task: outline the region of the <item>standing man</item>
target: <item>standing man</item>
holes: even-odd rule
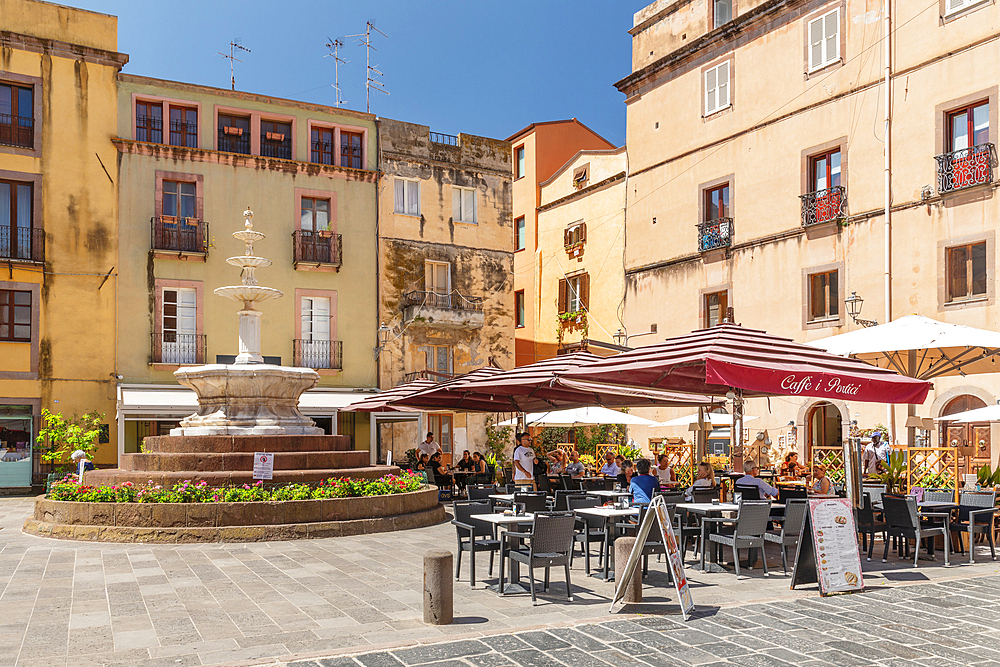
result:
[[[883,466],[885,470],[888,470],[890,463],[890,457],[892,452],[892,448],[886,437],[883,441],[881,432],[876,432],[872,434],[872,442],[875,448],[879,465]]]
[[[419,452],[427,454],[428,458],[432,457],[433,455],[441,450],[440,444],[435,441],[433,432],[428,432],[425,441],[422,441],[418,446]]]
[[[873,435],[872,439],[868,442],[863,451],[862,456],[862,468],[865,476],[870,476],[875,475],[878,471],[878,455],[876,449],[876,444],[877,440]]]
[[[525,484],[530,483],[535,489],[534,473],[533,475],[535,454],[531,446],[531,435],[525,431],[517,435],[517,445],[514,450],[513,454],[514,480],[515,484]]]

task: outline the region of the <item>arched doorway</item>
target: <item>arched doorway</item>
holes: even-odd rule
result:
[[[811,463],[814,459],[814,448],[842,448],[842,426],[843,418],[838,407],[828,402],[820,402],[810,408],[806,418],[806,441],[805,460]]]
[[[983,465],[991,462],[991,454],[990,424],[988,422],[962,423],[942,421],[940,428],[940,446],[958,447],[959,453],[959,472],[963,474],[976,471]],[[941,411],[941,417],[987,406],[983,400],[973,395],[965,394],[950,400]]]

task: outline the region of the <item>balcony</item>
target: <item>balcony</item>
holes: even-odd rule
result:
[[[292,233],[293,241],[293,262],[295,268],[316,268],[321,270],[328,267],[339,271],[342,264],[342,238],[340,234],[333,234],[329,232],[305,230],[297,230]]]
[[[15,116],[8,114],[0,114],[0,145],[6,145],[30,149],[34,149],[34,119],[29,117]]]
[[[245,133],[233,133],[240,128],[223,127],[219,129],[218,136],[218,145],[217,149],[220,151],[244,154],[248,155],[251,154],[250,139],[249,135]]]
[[[483,302],[482,297],[468,297],[453,291],[449,293],[439,293],[432,291],[414,291],[403,294],[402,305],[405,322],[421,322],[434,326],[461,329],[481,329],[484,323]]]
[[[293,358],[295,366],[316,369],[343,369],[343,362],[342,341],[294,339],[293,344]]]
[[[43,229],[37,228],[0,226],[0,259],[11,260],[19,260],[40,263],[44,262],[44,250],[45,234]]]
[[[207,345],[205,334],[182,334],[174,332],[152,333],[151,358],[151,363],[157,363],[178,365],[185,364],[205,364]]]
[[[261,133],[260,142],[260,152],[261,156],[290,160],[292,159],[292,145],[291,138],[279,133],[267,132]]]
[[[156,254],[176,255],[180,256],[191,255],[206,256],[208,251],[208,242],[209,236],[207,223],[193,218],[181,218],[170,216],[151,217],[151,248]]]
[[[720,218],[718,219],[702,222],[697,224],[698,236],[698,251],[703,253],[709,251],[731,247],[734,233],[734,222],[732,218]]]
[[[841,186],[800,195],[801,203],[801,223],[804,228],[833,221],[842,222],[847,220],[847,200],[845,188]]]
[[[437,382],[443,382],[454,378],[456,374],[430,370],[423,370],[405,374],[403,381],[405,383],[420,379],[425,379]]]
[[[938,193],[943,194],[979,185],[993,183],[993,170],[997,163],[997,158],[995,146],[988,143],[935,156],[937,163],[938,185]]]

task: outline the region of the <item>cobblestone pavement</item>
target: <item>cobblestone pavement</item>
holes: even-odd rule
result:
[[[19,532],[32,507],[32,498],[0,498],[0,665],[85,667],[95,665],[162,666],[273,662],[349,649],[356,652],[391,645],[437,642],[473,634],[481,636],[607,620],[613,584],[585,575],[581,558],[572,569],[575,603],[565,602],[561,571],[553,575],[553,589],[534,607],[527,595],[499,597],[478,583],[474,590],[467,583],[468,564],[463,562],[461,582],[454,582],[456,624],[437,627],[422,624],[422,556],[428,549],[454,548],[455,529],[447,523],[422,529],[344,538],[244,544],[176,545],[122,545],[70,542],[29,536]],[[737,581],[732,573],[706,574],[688,568],[695,603],[707,611],[750,601],[772,600],[777,610],[796,604],[822,605],[814,588],[790,591],[776,550],[768,553],[773,575],[765,580],[757,568],[749,578]],[[980,554],[978,564],[942,567],[941,561],[923,562],[917,571],[891,557],[889,564],[865,563],[866,582],[871,586],[907,590],[902,584],[923,581],[942,586],[997,572],[997,564]],[[625,609],[675,617],[674,593],[667,582],[663,563],[651,563],[644,593],[646,607]],[[487,557],[479,558],[478,577],[487,577]],[[719,623],[708,618],[689,623],[681,633],[695,629],[699,623]],[[764,624],[760,613],[752,612],[751,622]],[[857,598],[876,599],[888,591]]]
[[[878,665],[887,667],[979,665],[983,667],[1000,665],[1000,577],[994,575],[941,583],[903,586],[827,598],[816,597],[699,611],[685,623],[677,616],[646,616],[414,646],[362,654],[280,663],[283,667],[597,667],[663,667],[682,665],[764,667],[846,665]]]

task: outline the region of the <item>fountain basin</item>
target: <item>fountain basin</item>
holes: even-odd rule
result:
[[[228,286],[217,288],[213,291],[216,295],[231,299],[235,301],[254,302],[260,302],[282,297],[284,293],[279,290],[273,288],[250,285],[241,285],[237,286]]]
[[[237,256],[226,259],[227,263],[234,266],[241,267],[266,268],[272,265],[271,260],[265,258],[253,256]]]

